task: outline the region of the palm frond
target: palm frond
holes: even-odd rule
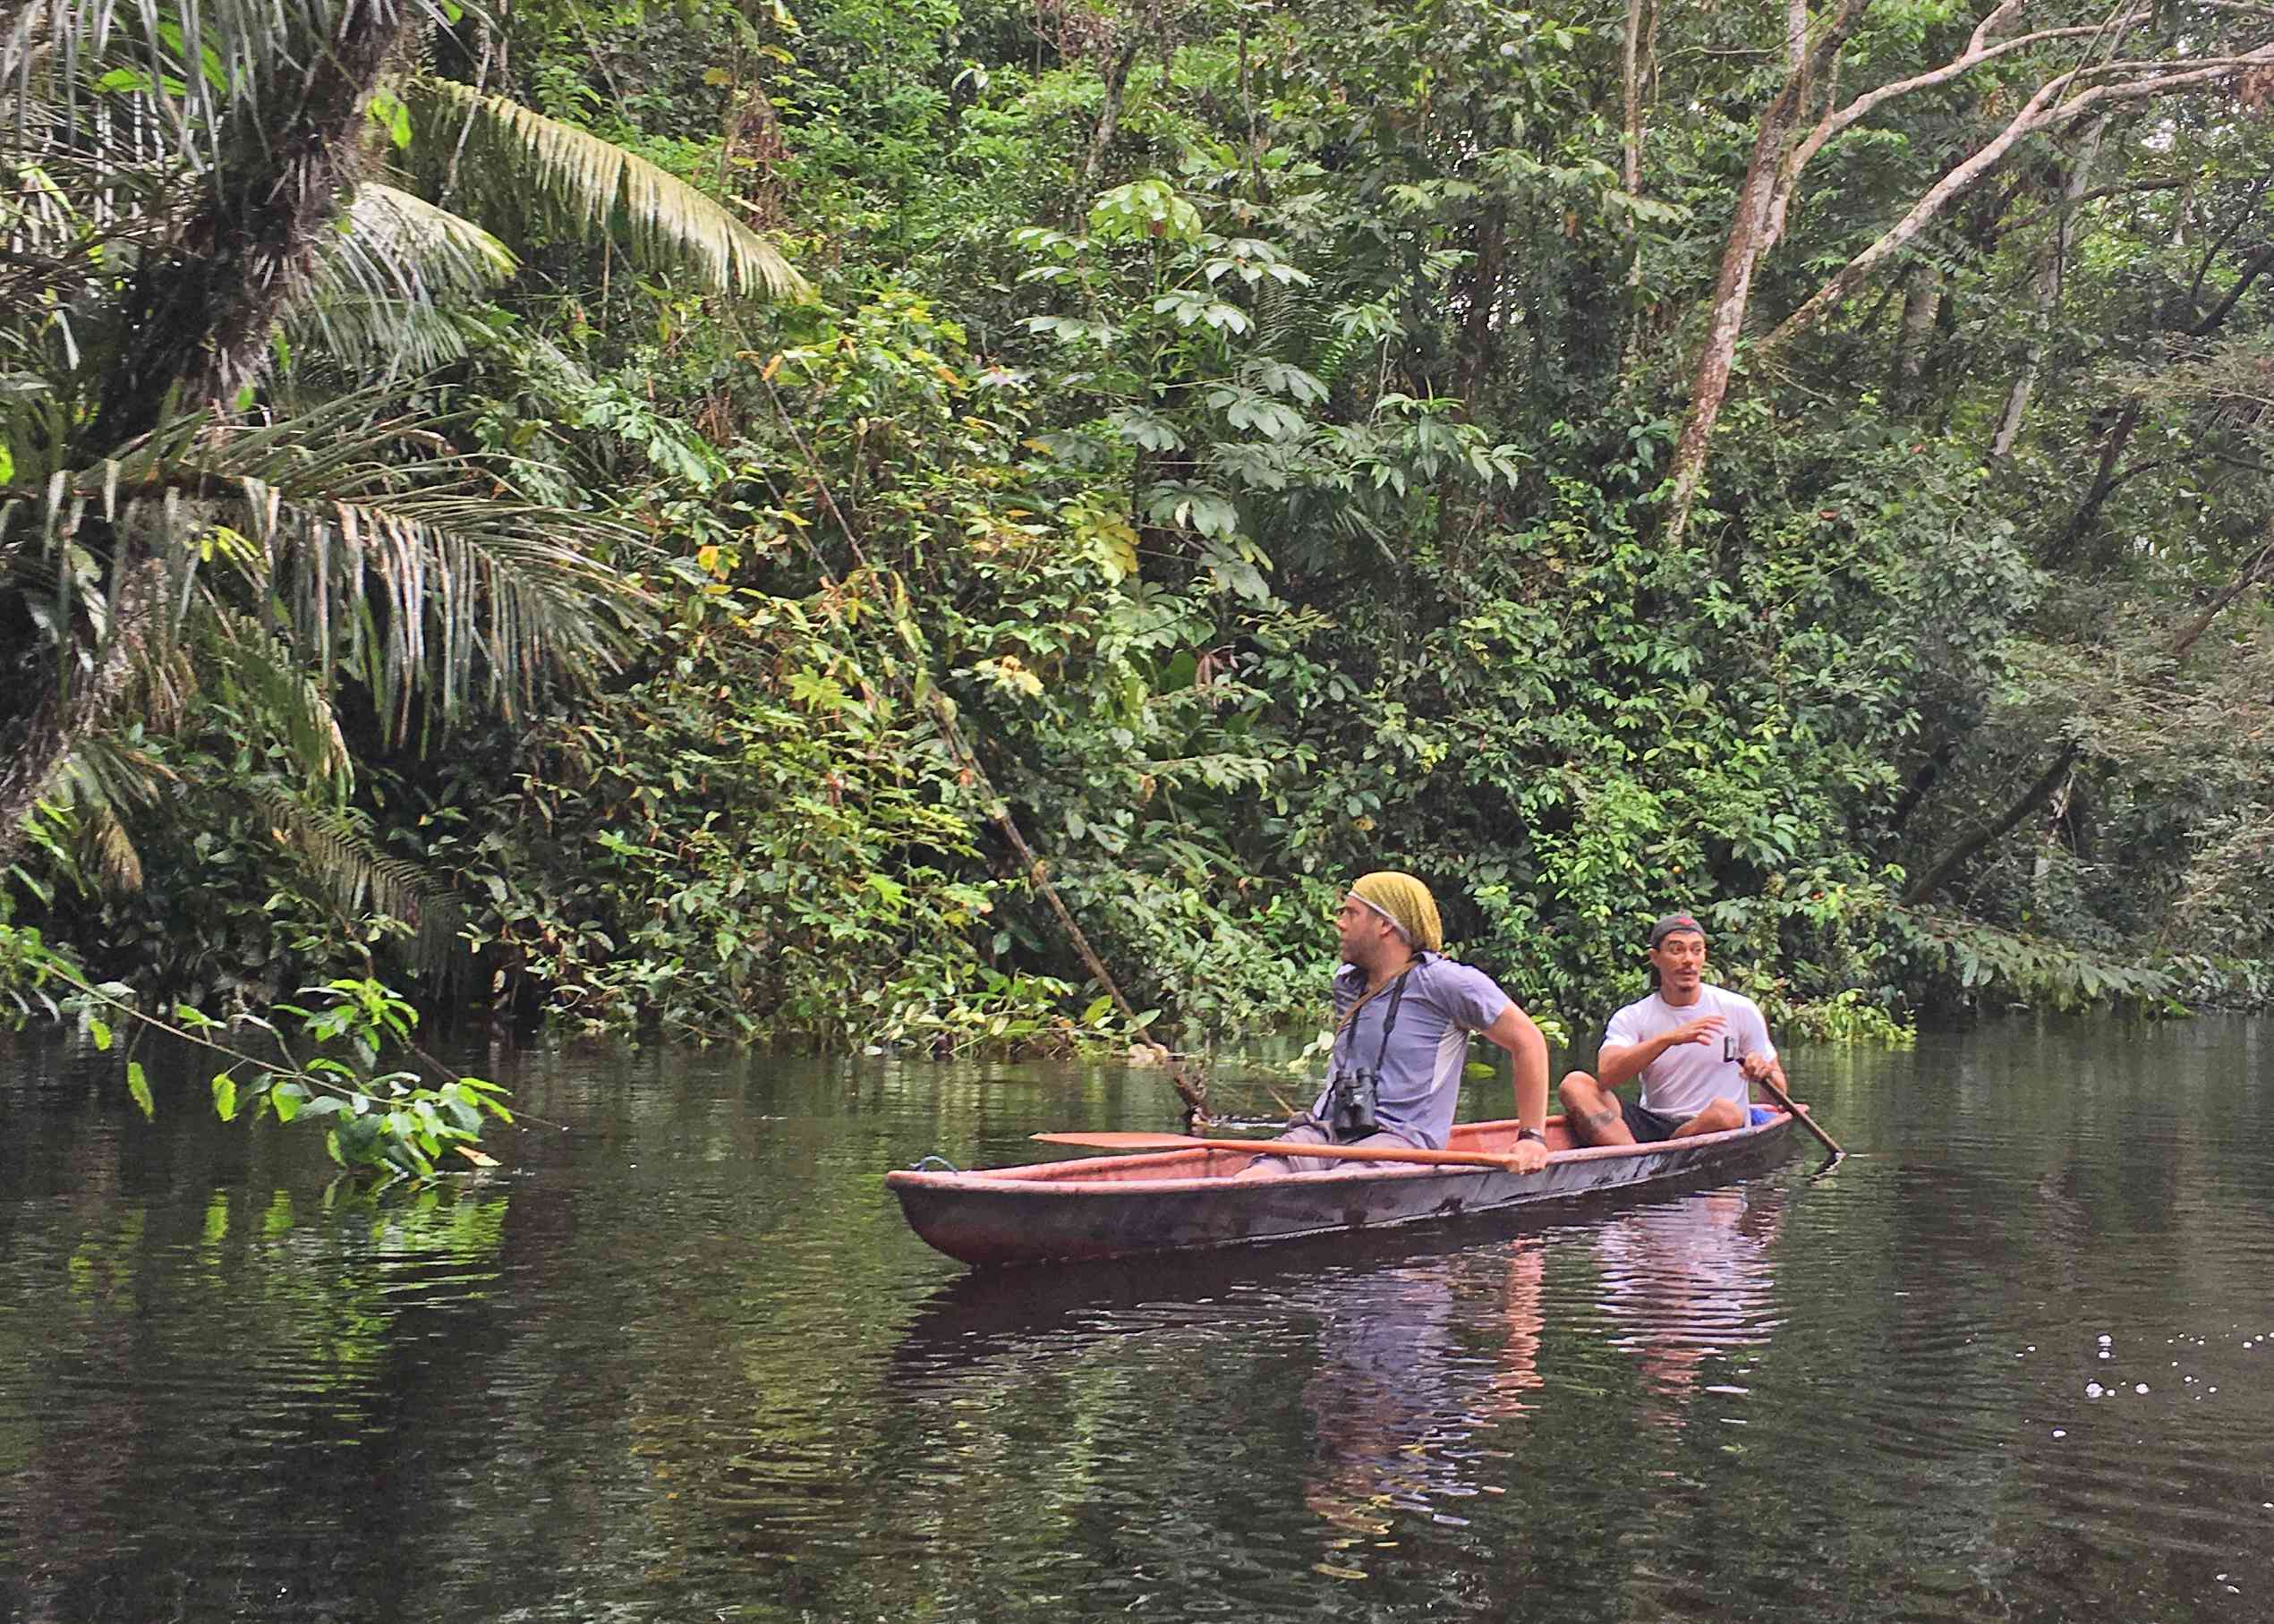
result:
[[[210,160],[221,121],[233,98],[252,90],[278,39],[297,20],[253,0],[210,0],[184,17],[168,14],[149,0],[29,0],[0,38],[0,82],[8,86],[14,115],[0,132],[0,150],[12,159],[72,152],[101,173],[170,167],[194,168]]]
[[[413,160],[435,170],[447,162],[463,128],[467,139],[458,174],[478,189],[482,217],[518,226],[561,225],[621,234],[636,259],[660,268],[683,267],[696,271],[720,291],[759,292],[776,298],[804,299],[811,288],[777,249],[717,201],[646,159],[588,132],[455,81],[422,76],[406,87],[405,98],[413,112]]]
[[[345,17],[356,8],[340,0],[21,0],[0,30],[0,85],[9,89],[17,115],[15,131],[0,129],[0,144],[21,138],[30,111],[43,106],[58,109],[82,131],[101,119],[105,106],[149,115],[138,142],[147,156],[201,167],[218,155],[217,132],[230,114],[258,114],[263,90],[300,79],[335,40]],[[449,21],[444,0],[401,0],[392,10],[422,13],[438,23]]]
[[[98,872],[106,889],[129,894],[142,889],[144,872],[140,853],[124,825],[113,808],[106,806],[93,810],[87,825],[87,836],[96,854]]]
[[[463,358],[492,333],[489,325],[456,302],[486,293],[512,276],[518,263],[501,242],[471,221],[397,188],[368,181],[359,186],[339,232],[320,258],[306,295],[287,315],[285,331],[292,350],[322,350],[353,375],[392,378],[429,371]]]
[[[587,682],[617,668],[630,630],[621,578],[564,539],[561,510],[447,490],[388,492],[356,501],[271,503],[271,489],[252,480],[244,491],[269,562],[269,590],[290,618],[297,639],[352,671],[369,687],[398,738],[410,731],[414,697],[429,689],[442,718],[456,718],[481,702],[510,718],[524,708],[549,667]]]
[[[374,395],[335,401],[304,419],[205,437],[195,450],[203,471],[234,486],[260,556],[261,586],[310,651],[346,663],[402,716],[422,676],[437,686],[442,713],[453,716],[473,698],[473,683],[509,716],[548,663],[582,679],[610,671],[647,608],[642,591],[606,560],[643,542],[632,527],[598,515],[521,499],[489,469],[454,454],[447,437],[448,419],[369,419]]]
[[[59,767],[40,798],[49,838],[45,843],[59,862],[61,871],[85,895],[138,892],[144,883],[143,860],[128,828],[128,814],[160,801],[166,790],[179,782],[178,774],[152,752],[140,727],[83,737]]]
[[[353,297],[338,299],[312,299],[292,312],[283,328],[293,370],[319,357],[335,363],[319,370],[330,387],[343,380],[400,378],[430,373],[464,360],[496,338],[496,327],[475,311],[380,298]],[[281,404],[296,405],[313,403],[280,373],[271,378]]]
[[[1256,333],[1255,353],[1292,358],[1300,353],[1296,348],[1315,321],[1310,302],[1295,289],[1276,280],[1266,277],[1256,293]]]
[[[352,919],[376,913],[403,923],[410,932],[400,940],[412,969],[422,975],[440,976],[460,955],[458,935],[464,911],[448,889],[417,863],[380,851],[369,818],[358,810],[315,807],[282,780],[256,780],[251,795],[268,817],[282,847],[294,855],[337,911]]]
[[[196,621],[196,659],[190,663],[202,691],[243,718],[250,728],[268,733],[286,748],[305,783],[324,785],[344,794],[352,780],[352,762],[328,692],[310,673],[305,660],[289,645],[250,616],[215,600]]]
[[[70,475],[55,472],[38,491],[0,504],[0,569],[43,625],[66,685],[101,636],[120,559],[135,552],[164,561],[169,575],[169,624],[180,626],[213,605],[260,605],[322,691],[342,668],[366,685],[398,739],[420,715],[447,723],[480,704],[516,715],[549,675],[586,682],[617,668],[649,608],[642,591],[608,561],[644,545],[637,531],[603,517],[522,499],[490,468],[456,454],[445,434],[447,420],[373,420],[370,395],[337,399],[306,415],[253,427],[219,426],[184,413],[115,458]],[[81,540],[95,529],[126,526],[141,539],[134,549],[111,549],[107,563]],[[217,568],[230,588],[210,584]]]
[[[425,302],[449,296],[484,293],[511,277],[518,264],[504,243],[473,222],[399,188],[376,182],[359,183],[338,235],[321,259],[311,289],[317,296],[387,298],[407,302]]]
[[[137,729],[91,736],[75,752],[50,785],[47,799],[75,810],[83,821],[91,823],[98,812],[120,819],[129,809],[151,803],[179,781],[177,772],[153,753],[145,736]]]

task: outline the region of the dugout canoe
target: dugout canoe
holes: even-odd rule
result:
[[[1301,1236],[1439,1220],[1536,1203],[1569,1203],[1728,1175],[1764,1162],[1786,1147],[1790,1115],[1757,1106],[1749,1127],[1651,1145],[1587,1147],[1574,1144],[1559,1116],[1548,1121],[1549,1161],[1537,1174],[1520,1175],[1495,1169],[1356,1163],[1325,1170],[1235,1179],[1231,1176],[1253,1161],[1248,1153],[1197,1148],[1087,1157],[1009,1168],[965,1170],[895,1170],[885,1178],[912,1229],[929,1245],[959,1261],[982,1266],[1118,1257],[1142,1254],[1258,1244]],[[1447,1148],[1511,1153],[1519,1124],[1512,1118],[1455,1127]]]

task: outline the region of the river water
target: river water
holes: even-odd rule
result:
[[[1170,1095],[1156,1073],[1070,1066],[793,1061],[724,1054],[592,1051],[468,1057],[545,1122],[499,1136],[500,1172],[377,1203],[335,1188],[311,1134],[215,1124],[181,1076],[149,1125],[126,1106],[113,1058],[18,1042],[0,1097],[0,1616],[27,1620],[876,1620],[1242,1619],[2263,1620],[2274,1615],[2273,1024],[2208,1020],[2161,1025],[2014,1023],[1923,1038],[1915,1052],[1791,1051],[1795,1086],[1855,1154],[1826,1177],[1808,1144],[1746,1181],[1547,1221],[1513,1218],[1171,1261],[974,1276],[920,1245],[881,1186],[883,1171],[935,1152],[961,1165],[1040,1159],[1034,1127],[1166,1127]],[[1228,1068],[1219,1097],[1263,1108],[1269,1076]],[[1505,1081],[1481,1085],[1464,1115],[1505,1115]]]

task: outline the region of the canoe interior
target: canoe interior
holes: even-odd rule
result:
[[[1179,1149],[1140,1152],[1103,1152],[1017,1167],[972,1169],[958,1177],[1042,1184],[1117,1184],[1230,1178],[1247,1168],[1254,1159],[1250,1152]],[[1513,1118],[1458,1125],[1451,1131],[1446,1149],[1512,1154],[1520,1124]],[[1330,1169],[1306,1174],[1284,1174],[1266,1178],[1267,1183],[1296,1178],[1309,1180],[1355,1174],[1375,1176],[1398,1172],[1444,1173],[1460,1170],[1414,1163],[1352,1161]],[[1548,1152],[1590,1157],[1646,1154],[1663,1147],[1584,1147],[1572,1138],[1561,1115],[1548,1118],[1546,1129]]]

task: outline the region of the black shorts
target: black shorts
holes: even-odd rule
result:
[[[1622,1116],[1629,1132],[1638,1144],[1655,1144],[1669,1140],[1688,1119],[1666,1115],[1643,1108],[1632,1100],[1621,1096],[1619,1101]]]

